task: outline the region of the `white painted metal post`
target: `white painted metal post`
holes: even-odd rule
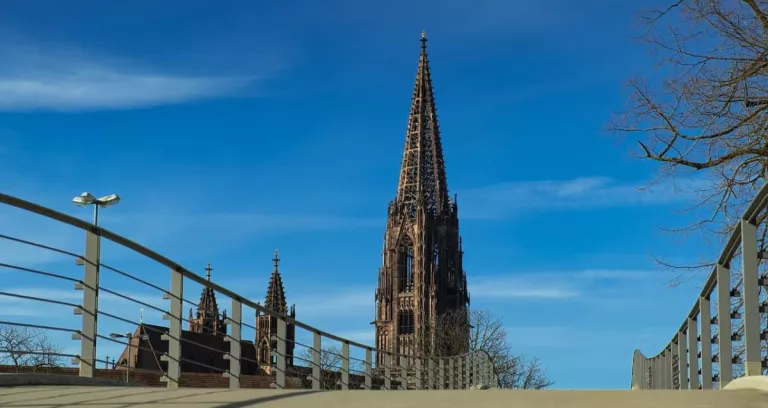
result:
[[[318,332],[314,332],[313,335],[312,360],[312,389],[317,391],[322,389],[321,386],[321,380],[322,376],[321,367],[321,334]]]
[[[416,373],[415,382],[415,386],[417,390],[420,390],[424,389],[422,384],[425,384],[422,369],[423,365],[422,364],[422,358],[420,357],[416,357],[415,360],[415,375]]]
[[[398,389],[403,390],[407,390],[407,371],[406,373],[407,367],[407,357],[400,355],[399,358],[399,365],[398,369],[399,375],[399,385]]]
[[[678,354],[679,358],[678,369],[678,373],[680,384],[680,389],[685,390],[689,388],[688,377],[688,371],[687,360],[688,356],[687,347],[687,339],[685,334],[682,330],[678,332]]]
[[[470,386],[471,377],[470,379],[471,372],[472,360],[472,354],[467,354],[463,357],[464,363],[463,361],[464,378],[463,385],[463,389],[468,389]]]
[[[229,370],[225,373],[229,378],[229,385],[230,389],[236,389],[240,388],[241,362],[241,339],[242,303],[237,299],[232,299],[232,307],[230,316],[227,317],[227,323],[230,328],[230,334],[226,336],[224,340],[230,343],[230,352],[223,357],[229,361]]]
[[[100,236],[90,231],[86,231],[85,235],[84,276],[82,288],[83,292],[82,310],[75,310],[75,313],[82,313],[82,327],[80,335],[81,346],[79,362],[79,376],[84,377],[93,378],[95,371],[97,334],[99,269],[99,254]]]
[[[671,361],[670,367],[671,385],[671,389],[680,389],[679,366],[678,368],[679,360],[679,348],[678,344],[673,342],[670,347]]]
[[[388,352],[385,352],[383,357],[384,371],[384,390],[391,390],[391,372],[392,368],[391,359],[392,355]]]
[[[364,389],[368,390],[372,390],[372,348],[366,348],[365,351],[364,374],[365,379],[364,380]]]
[[[287,337],[287,322],[282,318],[277,318],[276,349],[276,374],[275,378],[276,388],[281,389],[286,389],[286,371],[287,365],[286,359],[287,343],[286,345]]]
[[[440,389],[435,386],[438,382],[437,380],[439,377],[436,371],[434,358],[428,358],[428,371],[429,375],[428,382],[430,390]]]
[[[731,288],[730,279],[730,270],[725,266],[718,264],[716,267],[717,278],[718,320],[718,335],[719,381],[719,389],[722,389],[733,380],[732,361],[733,355],[731,335],[732,334],[731,315],[731,299],[730,292]]]
[[[441,390],[446,389],[446,375],[445,358],[438,358],[438,378],[437,385],[436,389]]]
[[[700,338],[701,350],[700,354],[701,360],[701,381],[702,389],[712,389],[712,383],[713,371],[712,367],[711,324],[711,307],[709,297],[700,297],[699,302],[699,312]]]
[[[345,341],[342,344],[341,357],[342,361],[341,374],[341,390],[349,390],[349,380],[350,360],[350,356],[349,343]]]
[[[688,316],[688,324],[687,322],[688,330],[688,348],[689,370],[688,378],[690,385],[690,389],[694,390],[698,389],[699,384],[698,377],[698,352],[697,329],[696,320]]]
[[[178,388],[181,374],[181,356],[182,316],[183,282],[183,276],[181,272],[172,269],[171,274],[171,284],[169,296],[170,308],[170,314],[165,314],[164,319],[169,321],[169,331],[161,336],[162,340],[168,341],[168,352],[161,356],[161,361],[167,362],[167,371],[161,380],[167,382],[167,388]]]
[[[758,262],[756,235],[756,226],[747,220],[741,220],[742,263],[743,285],[742,295],[743,299],[743,318],[745,353],[745,376],[757,376],[762,375],[761,341],[760,336],[761,329],[760,324],[761,320],[759,306],[759,294],[757,261]]]

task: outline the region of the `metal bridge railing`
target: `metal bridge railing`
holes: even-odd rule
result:
[[[395,354],[328,333],[281,313],[277,313],[208,279],[137,243],[91,223],[12,196],[0,194],[0,273],[13,277],[3,281],[33,283],[32,287],[18,289],[9,284],[0,289],[0,368],[5,371],[70,372],[81,377],[124,378],[128,381],[154,386],[163,381],[168,388],[183,386],[209,386],[332,389],[421,389],[465,389],[475,385],[497,386],[498,382],[490,356],[482,350],[452,357],[431,357]],[[184,329],[198,320],[193,316],[185,317],[184,309],[199,307],[196,296],[206,289],[214,290],[219,309],[229,310],[214,318],[227,327],[218,333],[192,333]],[[55,241],[57,236],[70,237],[57,245],[38,242],[8,228],[8,220],[16,217],[32,219],[50,240]],[[268,353],[263,353],[255,333],[270,332]],[[71,358],[71,368],[62,367],[64,358]],[[144,311],[151,318],[159,324],[144,322]],[[110,362],[108,352],[120,357]],[[2,339],[3,333],[17,340]],[[141,318],[136,318],[138,307],[142,310]],[[127,267],[115,266],[118,261]]]
[[[736,225],[716,264],[709,275],[699,296],[668,344],[655,356],[647,357],[636,349],[633,356],[631,385],[633,389],[721,389],[735,378],[743,376],[765,375],[768,364],[766,353],[768,302],[765,289],[768,285],[768,276],[761,261],[768,258],[768,252],[762,252],[758,246],[758,231],[765,237],[765,224],[759,221],[765,219],[765,213],[768,202],[768,184],[758,193]]]

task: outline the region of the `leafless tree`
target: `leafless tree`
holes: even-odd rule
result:
[[[702,171],[704,181],[693,188],[700,196],[693,208],[697,213],[695,223],[673,231],[683,232],[695,230],[705,232],[705,237],[724,237],[730,232],[741,214],[765,181],[768,173],[768,12],[768,2],[761,0],[671,0],[665,9],[642,13],[643,37],[660,60],[660,67],[654,68],[654,80],[638,76],[629,81],[631,96],[628,109],[613,119],[610,128],[620,134],[636,135],[641,157],[659,163],[662,170],[659,178],[672,179]],[[661,264],[684,269],[678,279],[710,266],[710,259],[695,265],[672,265],[660,260]]]
[[[468,320],[466,309],[461,309],[441,315],[437,320],[436,325],[437,335],[434,355],[467,348],[472,351],[484,350],[490,357],[494,365],[496,375],[502,388],[524,389],[542,389],[550,387],[554,384],[548,377],[538,359],[514,354],[507,337],[507,332],[501,319],[495,316],[490,311],[472,310],[468,313]]]
[[[340,374],[342,367],[342,363],[341,348],[335,345],[323,345],[321,348],[320,358],[321,378],[321,387],[324,389],[337,389],[339,386],[338,382],[340,378]],[[299,356],[302,361],[307,365],[311,367],[311,363],[313,360],[312,349],[306,348]],[[357,372],[362,371],[362,364],[360,361],[350,358],[350,372]],[[311,384],[311,380],[306,380],[306,388]]]
[[[60,359],[61,349],[48,337],[44,331],[31,328],[11,325],[0,324],[0,360],[3,364],[13,366],[18,373],[23,367],[30,367],[34,371],[60,366]]]

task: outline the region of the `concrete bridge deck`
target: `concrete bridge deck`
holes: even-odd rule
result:
[[[18,386],[14,387],[0,387],[0,407],[27,407],[50,408],[78,407],[97,408],[159,407],[200,408],[241,408],[248,407],[271,408],[324,408],[329,407],[404,408],[440,407],[445,408],[504,408],[515,407],[632,408],[647,407],[652,408],[709,407],[746,408],[768,408],[768,393],[750,390],[720,391],[675,391],[671,390],[625,391],[524,391],[498,390],[426,391],[323,391],[319,392],[246,389],[233,390],[225,389],[200,389],[188,388],[172,390],[162,388],[79,386]]]

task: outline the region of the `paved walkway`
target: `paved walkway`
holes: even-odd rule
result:
[[[707,408],[712,407],[735,408],[768,408],[768,394],[757,391],[513,391],[491,390],[443,391],[336,391],[320,392],[243,389],[239,390],[217,389],[187,389],[172,390],[156,388],[77,386],[20,386],[16,387],[0,387],[0,408],[15,407],[59,408],[68,407],[111,408],[153,407],[202,408],[239,408],[248,407],[271,408],[324,408],[328,407],[401,408],[433,407],[448,408],[510,408],[517,407],[558,408],[562,407],[585,408],[675,408],[686,407]]]

